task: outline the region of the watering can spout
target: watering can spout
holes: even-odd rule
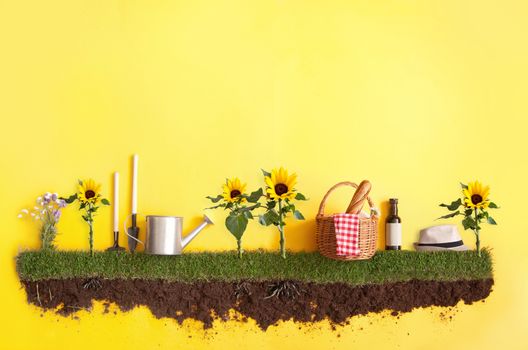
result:
[[[200,231],[208,225],[213,223],[213,221],[206,215],[204,215],[204,217],[203,222],[199,225],[187,235],[186,236],[182,238],[182,249],[186,247],[198,234]]]

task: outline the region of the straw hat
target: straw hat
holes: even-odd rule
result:
[[[416,251],[436,251],[445,250],[464,251],[469,249],[465,246],[459,233],[455,225],[439,225],[435,226],[429,227],[420,231],[419,241],[414,243]]]

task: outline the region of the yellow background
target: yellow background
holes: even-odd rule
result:
[[[427,349],[527,349],[528,299],[526,214],[528,79],[528,4],[524,1],[334,1],[114,1],[0,1],[0,111],[1,125],[0,220],[2,227],[0,246],[0,296],[1,348],[141,349],[186,347],[201,348],[294,348],[317,349],[354,347]],[[311,199],[299,206],[308,220],[302,223],[290,221],[287,230],[287,248],[294,250],[315,250],[314,215],[323,193],[337,181],[370,179],[373,184],[372,196],[378,205],[392,196],[400,198],[404,246],[410,249],[419,229],[435,223],[434,219],[445,212],[436,205],[459,196],[458,182],[477,178],[492,186],[491,198],[503,207],[493,213],[500,226],[484,226],[483,244],[494,248],[496,286],[485,303],[458,307],[451,322],[443,320],[438,309],[417,310],[398,319],[376,315],[353,318],[350,326],[333,333],[325,323],[307,327],[287,322],[261,333],[252,323],[219,323],[206,333],[192,320],[180,326],[171,320],[156,320],[143,308],[127,313],[103,315],[100,303],[92,314],[81,312],[78,319],[59,317],[27,305],[13,266],[18,249],[38,248],[36,224],[16,219],[17,212],[46,190],[70,195],[78,178],[92,177],[103,184],[104,193],[110,198],[112,171],[122,172],[122,219],[129,210],[129,180],[130,154],[140,154],[139,211],[143,214],[183,215],[187,231],[199,222],[205,195],[218,193],[225,177],[239,176],[253,188],[263,185],[259,169],[283,165],[299,174],[298,188]],[[74,208],[67,209],[60,224],[59,248],[87,249],[87,228]],[[188,251],[233,249],[236,244],[221,222],[205,231],[189,246]],[[245,248],[277,249],[277,233],[252,223],[244,238]],[[95,248],[104,249],[111,243],[111,209],[105,208],[97,219]],[[344,190],[331,199],[330,211],[344,210],[352,191]],[[473,247],[474,240],[471,232],[463,232],[463,239]]]

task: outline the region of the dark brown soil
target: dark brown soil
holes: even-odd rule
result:
[[[187,318],[192,318],[203,322],[205,328],[211,328],[214,319],[227,320],[230,308],[239,312],[242,321],[252,318],[264,330],[282,320],[292,320],[300,322],[315,322],[327,318],[335,325],[345,323],[351,316],[386,310],[392,311],[392,315],[408,312],[415,308],[433,306],[451,307],[462,301],[468,304],[485,299],[490,294],[493,283],[493,279],[449,282],[425,281],[414,281],[377,285],[352,286],[339,283],[323,284],[286,281],[255,282],[251,281],[236,282],[220,282],[216,281],[188,283],[146,280],[63,279],[65,280],[22,281],[27,293],[28,302],[46,309],[52,309],[62,315],[69,315],[81,309],[91,309],[93,300],[105,301],[105,307],[108,313],[108,302],[115,303],[123,311],[128,311],[139,305],[146,305],[157,318],[167,317],[175,319],[180,323]]]

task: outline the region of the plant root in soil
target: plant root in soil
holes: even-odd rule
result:
[[[287,280],[251,281],[228,282],[224,281],[170,282],[165,280],[119,279],[91,279],[74,278],[70,279],[51,279],[35,281],[21,280],[27,294],[28,302],[44,309],[53,311],[61,315],[71,315],[80,310],[91,310],[94,300],[115,303],[121,311],[129,311],[140,305],[148,307],[156,318],[173,318],[180,323],[189,318],[201,321],[205,329],[212,327],[215,320],[230,320],[230,310],[234,310],[245,319],[250,318],[254,319],[259,327],[264,330],[280,321],[292,320],[297,322],[310,323],[328,319],[332,325],[345,325],[349,317],[388,310],[397,315],[419,308],[432,306],[453,307],[461,301],[468,304],[483,300],[490,294],[493,284],[493,279],[485,279],[450,281],[430,281],[416,280],[381,284],[353,285],[342,283],[318,283]]]

